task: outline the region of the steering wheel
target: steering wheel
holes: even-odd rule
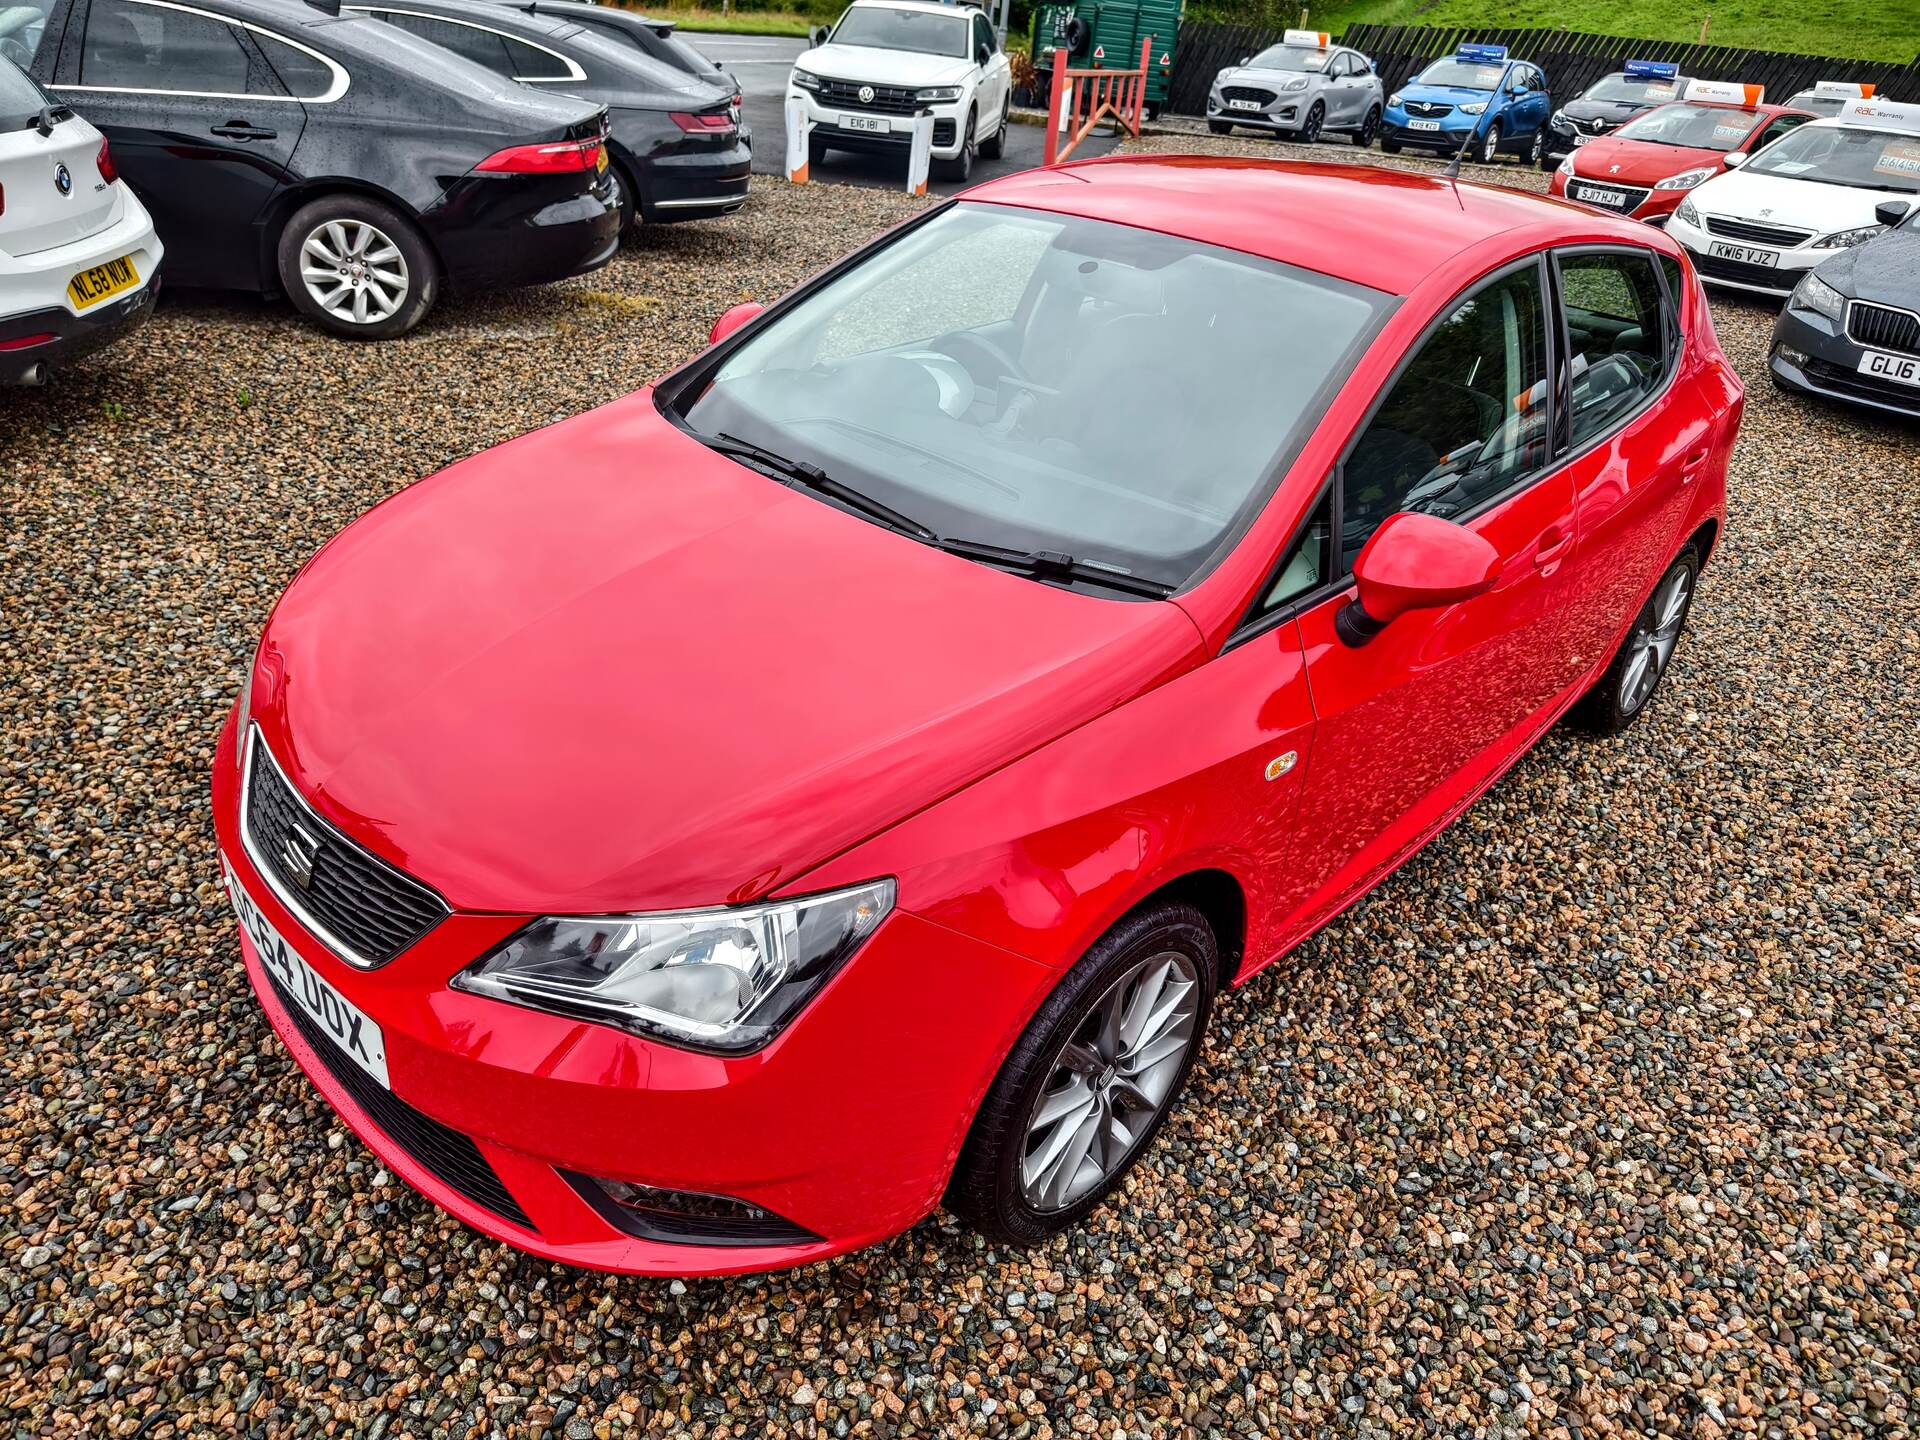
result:
[[[999,344],[973,331],[953,331],[930,343],[933,348],[953,358],[963,366],[977,385],[995,389],[1002,377],[1024,378],[1021,368],[1011,355]]]

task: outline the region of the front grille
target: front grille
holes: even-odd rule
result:
[[[1633,188],[1621,186],[1589,185],[1578,180],[1567,183],[1567,195],[1574,200],[1619,213],[1631,213],[1644,201],[1650,192],[1647,188]],[[1615,200],[1612,196],[1622,197]]]
[[[1808,377],[1823,389],[1893,407],[1920,416],[1920,390],[1810,357],[1803,368]]]
[[[1847,326],[1849,336],[1858,343],[1878,349],[1920,355],[1920,314],[1909,311],[1865,301],[1853,301],[1849,308]]]
[[[345,960],[363,969],[390,961],[422,937],[449,912],[440,896],[358,846],[312,812],[291,789],[256,728],[249,737],[245,827],[248,853],[271,882],[276,894],[319,938]]]
[[[286,991],[270,966],[261,966],[281,1007],[335,1080],[376,1127],[425,1170],[471,1202],[526,1229],[536,1229],[471,1138],[410,1107],[341,1054],[332,1041]]]
[[[1725,238],[1786,248],[1792,248],[1811,238],[1814,231],[1716,216],[1706,216],[1705,225],[1709,233]]]
[[[1408,115],[1423,118],[1439,118],[1450,114],[1454,108],[1451,104],[1435,102],[1414,101],[1406,103],[1404,107]]]
[[[1605,133],[1608,127],[1607,122],[1602,119],[1583,120],[1579,119],[1571,119],[1570,123],[1575,131],[1583,134],[1597,136]]]
[[[1728,259],[1688,249],[1688,253],[1698,271],[1705,276],[1738,283],[1757,286],[1781,294],[1788,293],[1798,278],[1797,272],[1783,272],[1777,268]]]
[[[867,86],[860,82],[823,80],[819,94],[822,103],[836,108],[894,115],[912,115],[924,108],[917,99],[917,91],[911,88],[881,85]],[[862,88],[872,90],[871,99],[861,99]]]
[[[1269,90],[1243,86],[1231,85],[1222,88],[1223,99],[1230,101],[1241,100],[1253,102],[1263,107],[1272,104],[1277,97],[1275,93]]]

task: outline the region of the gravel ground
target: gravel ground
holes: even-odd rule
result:
[[[271,306],[176,297],[139,339],[44,392],[0,394],[0,1009],[7,1021],[0,1161],[0,1435],[505,1435],[1278,1434],[1911,1436],[1918,1425],[1920,1208],[1916,720],[1920,707],[1920,431],[1778,396],[1764,379],[1765,309],[1716,303],[1717,329],[1751,387],[1728,530],[1660,704],[1619,743],[1551,736],[1489,796],[1356,912],[1225,1004],[1192,1089],[1141,1173],[1084,1227],[1031,1254],[988,1248],[942,1216],[876,1250],[781,1276],[680,1284],[600,1277],[534,1261],[464,1230],[383,1172],[299,1076],[249,999],[216,873],[205,796],[214,733],[269,602],[320,540],[391,491],[463,454],[616,395],[693,349],[725,303],[775,293],[917,203],[885,192],[759,183],[753,208],[729,221],[653,234],[600,275],[539,292],[451,306],[409,342],[365,349],[323,340]],[[1141,148],[1230,148],[1159,137]]]

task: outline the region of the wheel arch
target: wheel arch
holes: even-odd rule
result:
[[[276,292],[283,289],[279,273],[278,248],[287,223],[298,210],[314,200],[333,194],[354,195],[377,201],[393,208],[413,225],[427,248],[444,283],[446,264],[431,232],[418,211],[403,198],[383,187],[356,178],[342,177],[320,177],[295,182],[278,191],[269,201],[260,223],[261,247],[261,273]]]
[[[1228,870],[1210,867],[1191,871],[1165,881],[1135,903],[1126,915],[1163,903],[1185,903],[1201,913],[1213,931],[1219,948],[1217,981],[1222,990],[1230,986],[1242,968],[1246,942],[1247,898],[1239,880]]]
[[[1720,531],[1720,524],[1718,516],[1710,515],[1691,533],[1686,543],[1698,552],[1703,569],[1714,551]]]

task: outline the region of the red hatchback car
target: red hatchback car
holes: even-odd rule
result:
[[[1550,193],[1661,226],[1691,191],[1817,115],[1765,103],[1741,104],[1683,100],[1660,107],[1634,119],[1609,136],[1597,138],[1569,153],[1550,181]]]
[[[1743,402],[1682,253],[1660,232],[1538,197],[1383,168],[1142,157],[998,179],[901,226],[760,313],[729,312],[708,351],[657,386],[461,462],[384,503],[325,546],[277,604],[217,753],[212,800],[249,977],[274,1027],[317,1087],[394,1172],[472,1226],[542,1256],[618,1271],[698,1274],[792,1265],[884,1239],[946,1203],[999,1237],[1036,1241],[1085,1215],[1134,1164],[1179,1095],[1220,987],[1246,981],[1380,882],[1572,709],[1603,733],[1632,723],[1666,670],[1724,516],[1724,472]]]

